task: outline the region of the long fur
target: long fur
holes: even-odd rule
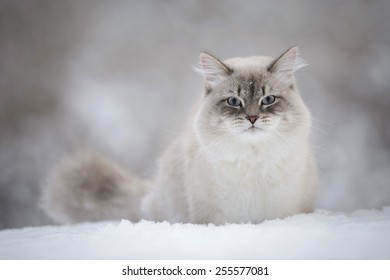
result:
[[[55,221],[59,223],[77,223],[85,221],[94,221],[125,218],[134,221],[139,221],[142,217],[140,210],[140,203],[149,188],[149,182],[142,181],[121,168],[114,163],[109,161],[90,151],[82,151],[61,161],[52,171],[44,183],[41,202],[41,206],[50,217]]]
[[[200,73],[204,76],[208,94],[204,95],[187,129],[165,152],[159,162],[158,174],[153,184],[144,183],[115,165],[95,155],[83,154],[67,159],[53,170],[44,187],[43,204],[45,210],[54,220],[64,223],[94,220],[126,218],[136,222],[142,218],[158,221],[223,224],[227,223],[259,223],[266,219],[281,218],[291,215],[312,211],[317,185],[316,165],[309,146],[310,114],[297,91],[293,73],[303,65],[296,47],[288,50],[275,60],[267,57],[234,58],[223,62],[204,52],[200,57]],[[227,100],[232,96],[241,100],[241,107],[228,105]],[[264,99],[272,95],[278,98],[274,105],[263,105]],[[246,118],[255,114],[258,118],[253,124]]]

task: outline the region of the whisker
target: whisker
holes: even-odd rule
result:
[[[315,122],[321,123],[326,125],[335,127],[336,125],[333,123],[328,122],[312,117],[311,116],[311,120]]]

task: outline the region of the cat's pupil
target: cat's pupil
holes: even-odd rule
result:
[[[274,103],[275,101],[275,96],[271,95],[268,95],[270,96],[265,97],[262,102],[264,105],[268,105]]]
[[[237,98],[235,97],[232,97],[228,98],[227,102],[230,106],[234,106],[236,107],[241,105],[241,101]]]

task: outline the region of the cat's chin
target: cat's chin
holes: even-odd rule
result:
[[[261,128],[255,127],[251,127],[247,129],[246,129],[239,134],[240,138],[244,141],[247,142],[257,142],[266,139],[267,135],[268,135],[267,131]]]

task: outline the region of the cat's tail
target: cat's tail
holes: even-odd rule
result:
[[[42,186],[41,206],[50,218],[59,223],[76,223],[88,221],[94,221],[116,219],[128,219],[135,222],[141,220],[140,204],[143,197],[149,188],[149,182],[142,181],[129,173],[117,165],[91,152],[81,152],[60,162],[52,171]]]

